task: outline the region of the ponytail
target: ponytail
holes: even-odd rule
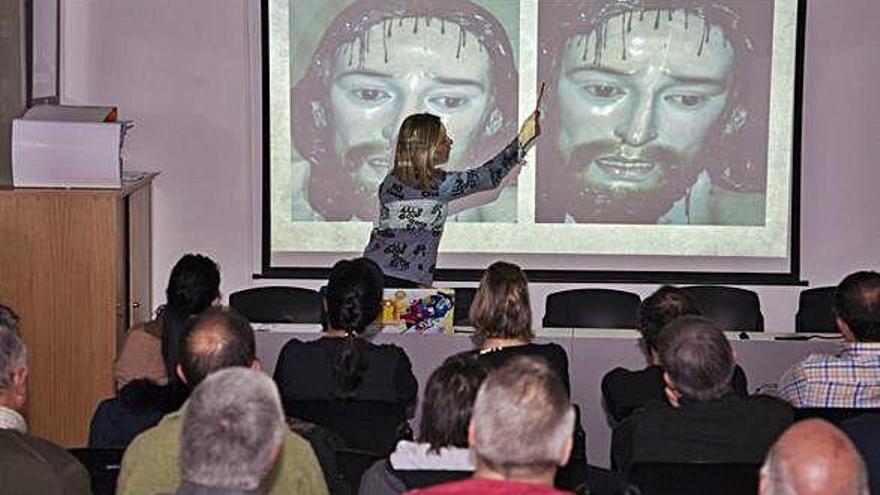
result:
[[[339,398],[351,398],[355,396],[367,366],[361,347],[365,345],[357,336],[364,332],[367,327],[376,320],[380,313],[383,283],[382,273],[375,263],[364,258],[352,260],[344,260],[337,263],[332,269],[327,289],[327,320],[331,329],[346,331],[345,341],[334,357],[334,366],[333,370],[337,388],[335,395]]]
[[[179,308],[170,307],[166,306],[162,313],[162,322],[161,349],[163,361],[169,384],[179,380],[176,371],[177,366],[180,361],[180,354],[181,342],[188,323],[189,314]]]
[[[337,388],[334,394],[336,398],[345,399],[351,399],[356,395],[356,391],[362,380],[362,376],[366,368],[366,363],[359,348],[362,344],[353,332],[349,332],[342,347],[336,354],[334,364],[334,374]]]

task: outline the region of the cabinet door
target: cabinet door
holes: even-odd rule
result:
[[[151,187],[142,187],[132,192],[128,197],[128,214],[129,264],[128,270],[129,282],[129,327],[151,319],[152,303],[151,293],[152,289],[151,268],[152,247],[151,238],[152,216]]]

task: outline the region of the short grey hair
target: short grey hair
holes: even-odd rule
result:
[[[246,490],[253,490],[258,488],[281,444],[284,420],[278,389],[273,381],[264,373],[243,367],[235,367],[212,372],[193,392],[184,410],[180,462],[182,478],[186,481],[212,487]]]
[[[502,471],[515,468],[543,468],[556,467],[561,459],[568,440],[572,438],[575,416],[568,394],[560,378],[542,358],[519,356],[509,360],[502,366],[491,372],[478,391],[473,410],[472,420],[476,442],[473,447],[478,457],[492,469]]]
[[[10,388],[12,384],[12,377],[14,373],[26,367],[27,356],[26,347],[18,334],[18,327],[19,319],[12,309],[4,305],[0,305],[0,394]]]

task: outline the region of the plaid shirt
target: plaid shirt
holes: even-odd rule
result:
[[[780,396],[791,403],[794,407],[863,408],[880,408],[880,343],[863,343],[845,343],[839,355],[812,354],[800,363],[795,365],[784,374],[779,384]]]

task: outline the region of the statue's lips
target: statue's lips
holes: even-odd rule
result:
[[[387,170],[389,166],[389,162],[387,158],[383,157],[372,157],[374,158],[369,158],[366,162],[368,165],[376,169],[385,169]]]
[[[611,179],[615,180],[631,182],[642,182],[648,180],[658,168],[657,164],[638,158],[633,159],[619,156],[603,156],[596,159],[595,163],[602,172]]]
[[[389,160],[384,156],[368,157],[359,162],[360,166],[355,169],[357,174],[361,176],[359,180],[366,184],[370,184],[369,188],[374,192],[375,190],[384,179],[388,173],[390,166]]]

